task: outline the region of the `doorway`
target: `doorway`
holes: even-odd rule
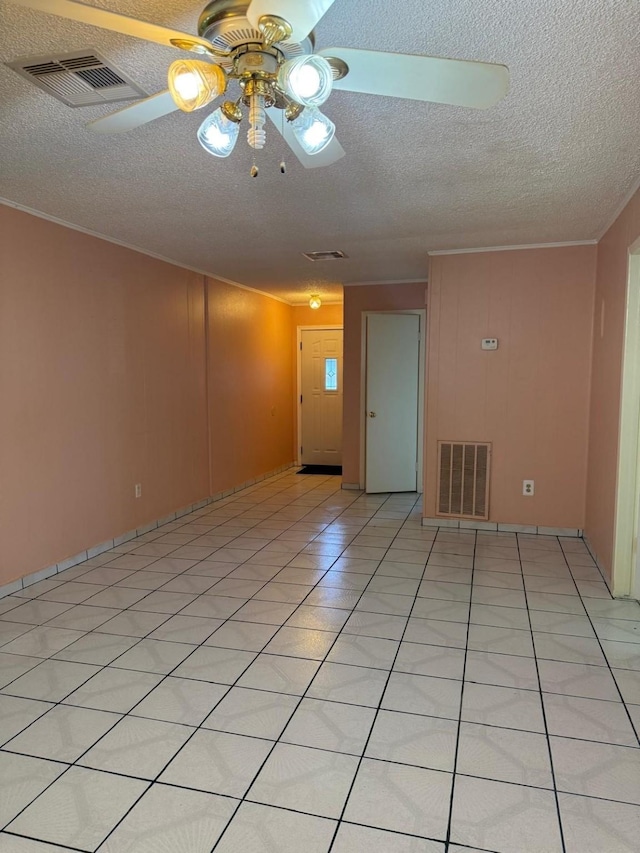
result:
[[[629,258],[623,365],[618,464],[618,477],[612,579],[612,592],[615,597],[631,597],[640,600],[640,550],[638,541],[640,530],[640,239],[630,247]]]
[[[343,328],[339,325],[318,327],[298,327],[298,462],[302,465],[340,466],[342,461],[343,353]]]
[[[424,393],[424,342],[425,310],[397,312],[366,312],[363,317],[363,377],[364,401],[361,429],[361,482],[368,493],[422,491],[422,461]]]

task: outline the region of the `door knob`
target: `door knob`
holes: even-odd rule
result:
[[[376,416],[376,412],[370,411],[367,414],[369,418],[375,418]]]

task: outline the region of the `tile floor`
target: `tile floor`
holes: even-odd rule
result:
[[[582,540],[422,528],[417,495],[368,496],[341,490],[339,478],[285,473],[181,519],[0,601],[0,845],[1,853],[52,853],[67,850],[118,853],[373,853],[626,853],[640,849],[640,605],[612,599]]]

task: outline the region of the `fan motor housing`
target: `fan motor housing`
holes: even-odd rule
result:
[[[211,0],[203,10],[198,20],[198,34],[209,42],[218,50],[230,53],[240,47],[250,44],[262,44],[262,34],[251,25],[246,14],[250,4],[244,0]],[[313,52],[315,41],[312,32],[301,42],[280,42],[274,45],[286,60]]]

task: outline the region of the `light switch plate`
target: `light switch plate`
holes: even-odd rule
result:
[[[481,346],[482,350],[498,350],[498,339],[494,338],[486,338],[482,339]]]

